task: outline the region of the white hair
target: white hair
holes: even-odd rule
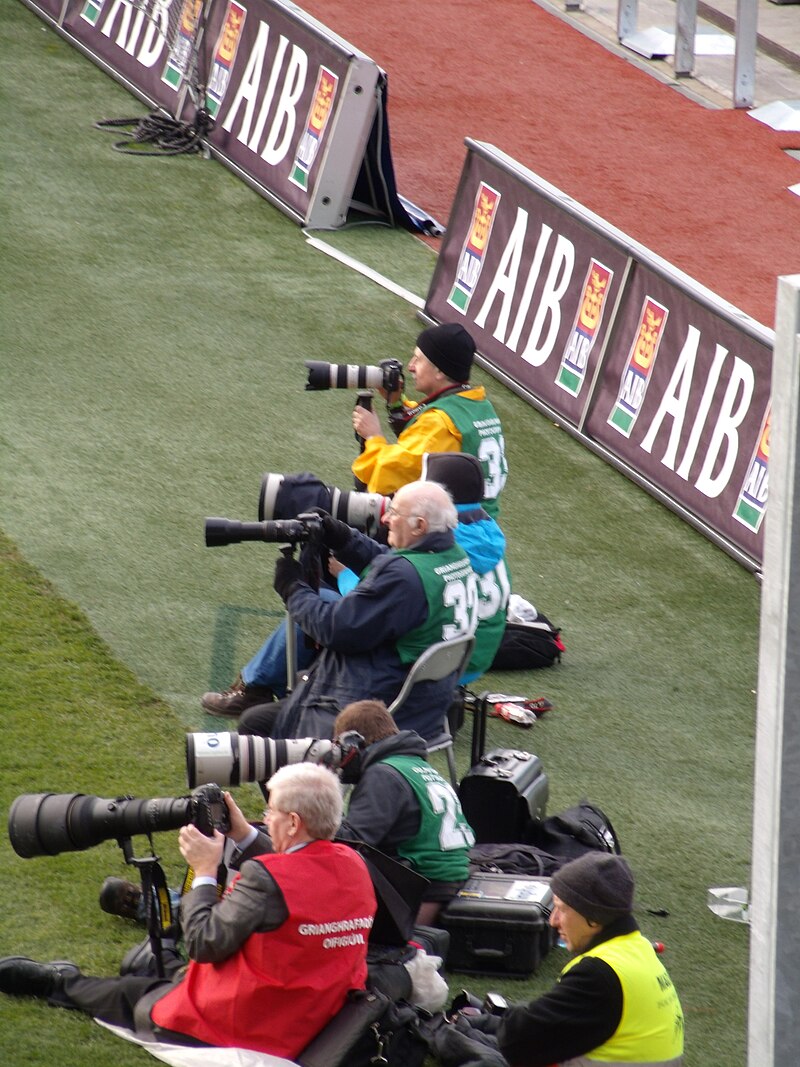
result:
[[[395,502],[402,495],[402,503],[413,510],[413,514],[425,519],[429,532],[442,532],[455,529],[458,524],[458,515],[451,496],[447,489],[439,483],[428,481],[415,481],[403,486],[395,495]]]
[[[333,771],[318,764],[300,762],[280,767],[267,782],[271,807],[282,812],[295,812],[302,820],[309,834],[316,839],[332,839],[342,822],[343,802],[339,780]]]

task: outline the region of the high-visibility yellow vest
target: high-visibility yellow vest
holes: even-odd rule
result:
[[[665,1067],[680,1067],[682,1061],[684,1026],[683,1014],[677,994],[668,973],[648,940],[638,930],[606,941],[571,959],[563,970],[563,975],[585,957],[602,959],[616,974],[621,984],[623,997],[622,1017],[616,1031],[606,1042],[580,1057],[570,1060],[563,1067],[583,1067],[590,1064],[623,1065],[657,1065]]]

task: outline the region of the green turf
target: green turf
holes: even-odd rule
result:
[[[331,484],[349,488],[351,392],[305,393],[304,358],[370,363],[390,355],[408,359],[419,326],[412,306],[309,247],[299,229],[215,162],[193,157],[153,160],[121,156],[92,121],[145,110],[15,0],[0,0],[1,86],[4,101],[0,436],[0,523],[27,563],[5,546],[0,577],[2,711],[7,736],[0,755],[2,812],[19,792],[64,791],[178,795],[183,789],[183,732],[221,726],[199,710],[198,695],[210,685],[225,685],[284,611],[270,584],[276,547],[250,544],[211,550],[203,545],[204,516],[255,519],[261,473],[312,470]],[[511,472],[502,510],[514,587],[563,627],[568,651],[562,665],[549,671],[487,676],[487,688],[549,696],[557,708],[530,732],[493,721],[491,744],[531,748],[542,758],[551,782],[550,812],[587,796],[608,811],[637,874],[642,905],[669,910],[669,918],[640,917],[648,936],[661,940],[687,1015],[687,1067],[744,1065],[748,929],[714,918],[704,905],[708,886],[748,883],[758,602],[755,580],[712,545],[500,385],[482,374],[505,425]],[[120,852],[111,842],[78,855],[22,862],[1,835],[0,861],[8,903],[0,919],[0,952],[74,956],[86,967],[109,971],[140,932],[98,911],[95,896],[103,874],[121,872]],[[14,1064],[149,1062],[87,1021],[37,1005],[3,1000],[0,1046]],[[434,267],[430,249],[406,234],[380,226],[321,236],[422,296]],[[514,999],[545,987],[564,960],[554,951],[531,982],[451,978],[451,988],[499,988]],[[176,871],[174,840],[163,834],[163,849]],[[468,756],[466,731],[456,749],[462,771]],[[251,786],[241,790],[244,805],[258,803]]]

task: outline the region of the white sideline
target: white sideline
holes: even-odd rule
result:
[[[307,242],[314,248],[337,260],[405,300],[419,309],[424,308],[425,300],[383,275],[343,252],[310,235],[307,231],[303,230]]]

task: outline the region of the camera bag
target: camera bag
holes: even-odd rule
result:
[[[497,748],[482,756],[461,780],[458,791],[464,815],[474,831],[477,843],[515,842],[527,840],[528,828],[531,821],[541,820],[545,815],[549,792],[549,781],[539,757],[527,751]]]
[[[609,818],[603,810],[585,798],[571,808],[529,825],[525,841],[558,857],[562,863],[578,857],[588,851],[595,850],[618,854],[622,851],[618,836]]]
[[[553,900],[549,878],[481,872],[471,875],[460,891],[439,914],[439,924],[450,933],[450,946],[447,958],[447,971],[494,975],[499,974],[525,976],[535,973],[553,944],[555,932],[548,926]]]
[[[344,1006],[297,1058],[298,1067],[371,1067],[378,1063],[393,1067],[421,1067],[429,1053],[429,1042],[424,1033],[424,1024],[429,1016],[403,1001],[395,1001],[376,989],[351,991]]]
[[[411,943],[421,948],[430,956],[436,956],[446,961],[449,946],[449,936],[446,931],[438,927],[418,925],[412,930]]]

